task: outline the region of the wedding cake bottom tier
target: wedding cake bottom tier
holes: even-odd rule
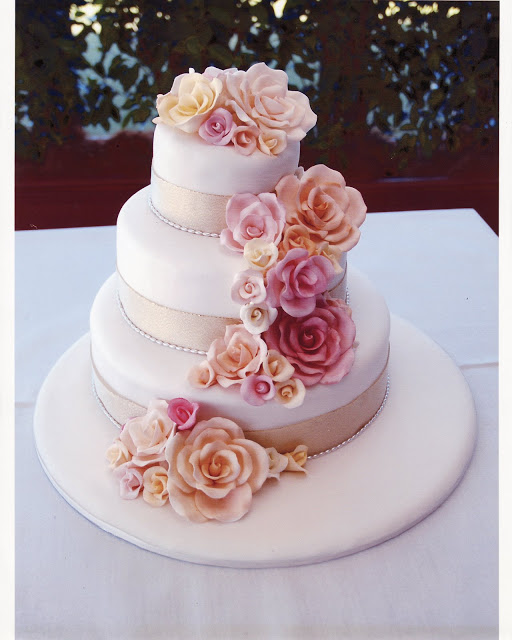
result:
[[[476,437],[476,420],[471,394],[465,379],[452,360],[429,338],[400,318],[392,317],[389,368],[392,385],[386,406],[374,423],[350,444],[320,458],[306,462],[308,474],[284,473],[279,481],[269,479],[254,497],[251,511],[237,522],[222,525],[214,521],[198,524],[183,519],[168,506],[153,508],[142,499],[121,500],[118,486],[105,459],[105,453],[116,435],[116,429],[103,415],[92,393],[90,379],[89,335],[84,336],[63,355],[47,377],[38,397],[34,420],[36,448],[43,467],[58,492],[80,513],[104,530],[142,548],[170,557],[204,564],[231,567],[276,567],[300,565],[327,560],[366,549],[402,532],[426,517],[446,499],[462,477],[470,459]],[[418,544],[422,541],[421,531],[417,536]]]
[[[320,384],[307,388],[304,404],[292,410],[272,400],[256,408],[247,404],[242,398],[236,385],[227,389],[215,385],[206,389],[195,389],[187,380],[188,373],[193,366],[200,363],[204,356],[158,344],[137,332],[123,317],[117,300],[117,282],[115,274],[101,288],[91,309],[91,352],[94,384],[99,401],[114,421],[121,424],[131,417],[142,414],[153,397],[169,399],[183,397],[200,403],[204,417],[221,416],[232,419],[243,428],[247,436],[266,446],[274,446],[279,450],[291,450],[298,444],[307,444],[310,454],[320,453],[348,439],[369,421],[379,409],[386,394],[389,347],[389,313],[384,299],[361,273],[351,267],[348,274],[350,303],[357,332],[355,362],[350,372],[338,384]]]

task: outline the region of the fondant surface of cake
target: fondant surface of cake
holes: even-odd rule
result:
[[[248,156],[233,152],[233,147],[208,144],[199,136],[193,136],[159,122],[155,128],[153,146],[153,168],[156,174],[169,183],[198,192],[223,196],[230,196],[236,193],[260,193],[272,191],[282,176],[295,173],[299,163],[300,145],[299,141],[290,141],[283,153],[278,156],[268,155],[258,150]]]

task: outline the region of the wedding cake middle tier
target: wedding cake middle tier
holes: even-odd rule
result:
[[[118,298],[119,275],[115,274],[101,288],[92,307],[90,320],[94,382],[98,396],[107,412],[121,425],[133,416],[142,415],[153,397],[186,397],[193,401],[200,401],[206,415],[216,416],[220,413],[241,425],[248,436],[264,445],[286,449],[305,442],[313,455],[338,444],[358,431],[377,411],[385,395],[387,379],[386,373],[389,348],[389,313],[384,299],[360,272],[352,268],[347,279],[352,316],[357,328],[355,361],[349,373],[337,384],[318,384],[308,388],[303,404],[298,409],[290,409],[278,403],[266,403],[258,407],[248,405],[235,387],[225,388],[216,385],[203,389],[194,388],[189,381],[189,372],[204,359],[204,354],[174,348],[142,334],[124,314]],[[206,269],[203,279],[203,304],[212,298],[213,292]],[[170,230],[178,247],[181,241],[180,232]],[[171,243],[168,250],[172,256],[175,246]]]

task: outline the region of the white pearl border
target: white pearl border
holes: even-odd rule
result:
[[[176,229],[190,233],[207,237],[220,238],[220,234],[214,233],[205,232],[189,228],[183,226],[173,222],[161,214],[152,202],[151,195],[148,199],[148,203],[151,210],[155,216],[163,222],[167,224]]]
[[[145,332],[134,324],[127,315],[120,299],[119,293],[117,291],[117,302],[123,318],[132,329],[142,336],[157,344],[180,351],[201,355],[207,355],[207,352],[202,350],[180,346],[160,340]]]

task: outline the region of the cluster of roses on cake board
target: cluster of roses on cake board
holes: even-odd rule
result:
[[[347,186],[341,174],[323,165],[316,165],[305,171],[300,167],[296,173],[282,177],[273,192],[257,194],[244,193],[232,195],[226,207],[226,228],[220,233],[220,242],[230,250],[244,255],[248,268],[236,275],[231,291],[231,298],[241,305],[240,314],[241,324],[230,324],[226,328],[224,336],[213,341],[204,360],[190,371],[189,381],[195,388],[205,388],[217,383],[226,388],[238,385],[243,400],[256,407],[274,398],[289,409],[302,405],[307,387],[317,384],[332,384],[340,381],[350,370],[354,361],[355,327],[349,306],[342,299],[331,297],[328,290],[342,270],[339,262],[342,254],[355,246],[360,236],[359,227],[365,219],[366,207],[359,191]]]
[[[233,522],[244,516],[251,507],[252,495],[258,491],[266,480],[272,478],[278,479],[283,471],[303,471],[307,458],[307,447],[299,444],[292,453],[281,454],[274,448],[266,448],[244,437],[243,430],[233,421],[221,417],[199,420],[200,404],[183,398],[176,398],[172,400],[155,399],[151,401],[145,414],[128,420],[106,453],[110,468],[119,482],[120,495],[123,499],[132,500],[140,496],[153,507],[161,507],[168,503],[180,515],[193,522],[216,520],[223,522]]]

